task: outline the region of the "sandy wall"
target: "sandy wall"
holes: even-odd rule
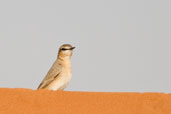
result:
[[[58,91],[38,90],[38,91],[27,89],[2,89],[4,88],[0,89],[0,114],[171,114],[171,94],[155,93],[114,93],[108,92],[110,93],[100,92],[76,92],[62,91]]]

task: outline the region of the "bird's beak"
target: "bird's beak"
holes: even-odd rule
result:
[[[72,47],[71,50],[75,49],[75,47]]]

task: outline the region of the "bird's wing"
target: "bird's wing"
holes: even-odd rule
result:
[[[58,76],[59,76],[59,75],[62,70],[62,66],[57,62],[55,62],[50,69],[46,76],[40,84],[37,89],[42,89],[46,87]]]

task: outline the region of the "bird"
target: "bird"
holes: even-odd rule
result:
[[[57,58],[50,69],[49,70],[45,77],[40,84],[37,89],[41,89],[54,90],[54,91],[59,90],[64,90],[67,86],[70,81],[72,76],[71,67],[71,57],[73,52],[73,48],[74,49],[76,48],[69,44],[63,44],[59,49]]]

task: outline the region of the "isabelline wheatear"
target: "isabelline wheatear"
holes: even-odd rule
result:
[[[60,47],[58,52],[58,56],[56,60],[45,77],[38,87],[37,89],[41,89],[56,90],[63,90],[68,84],[71,79],[72,75],[71,70],[71,61],[70,61],[72,54],[72,52],[75,47],[73,47],[69,44],[65,44]]]

